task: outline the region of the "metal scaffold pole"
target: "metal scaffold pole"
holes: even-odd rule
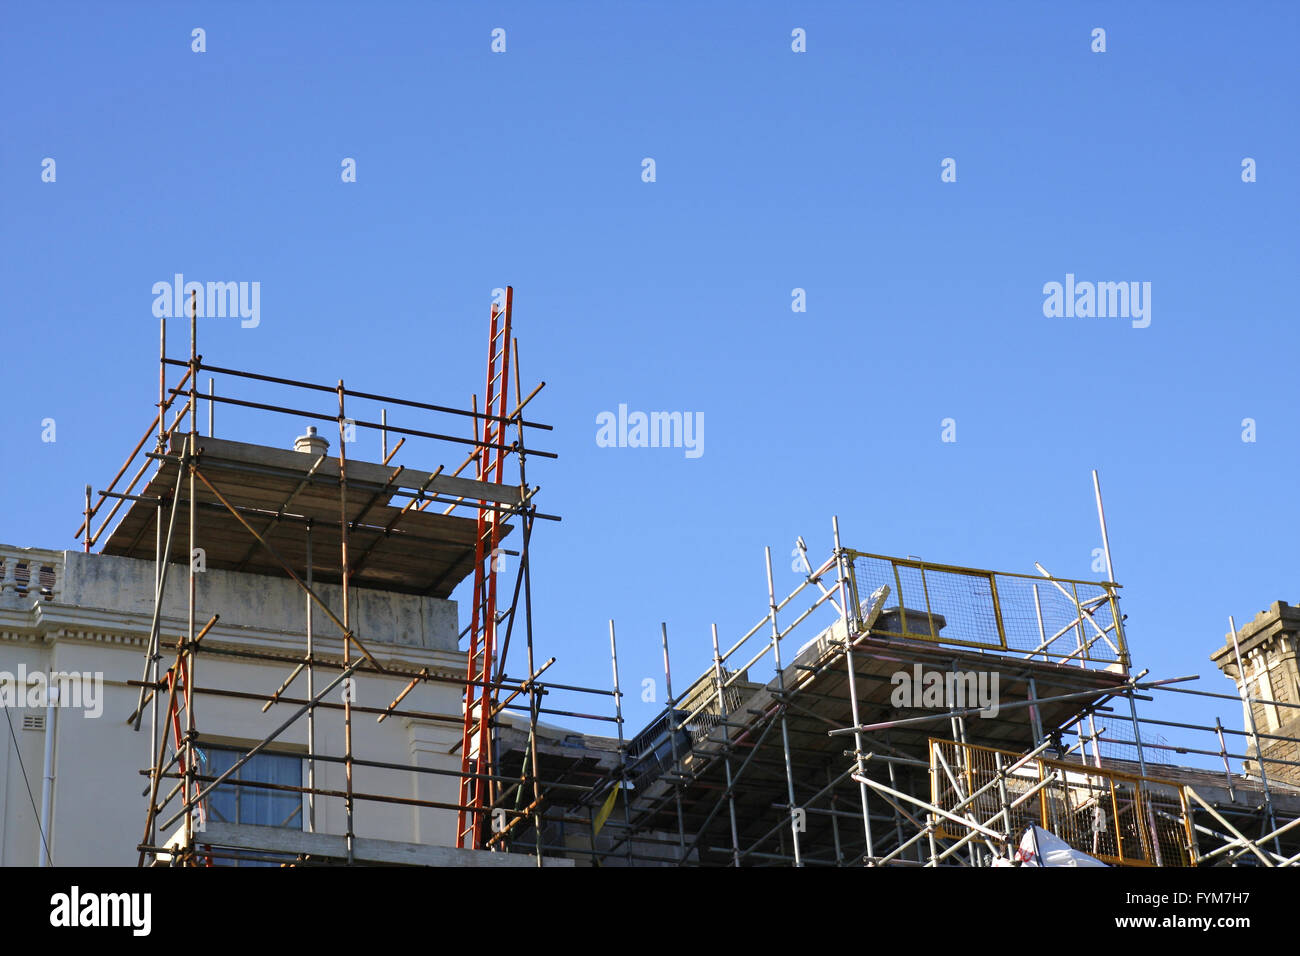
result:
[[[315,722],[315,708],[309,708],[306,717],[307,743],[307,824],[309,831],[316,832],[316,806],[315,799],[316,777],[316,762],[314,758],[316,747]],[[315,665],[313,603],[308,596],[305,601],[306,629],[306,690],[308,698],[315,699]],[[308,520],[305,531],[306,577],[307,589],[313,586],[312,522]]]
[[[725,797],[728,803],[733,867],[740,867],[740,856],[731,755],[731,744],[729,722],[729,709],[726,702],[725,689],[717,629],[717,624],[713,623],[711,627],[713,652],[713,670],[722,734],[725,777]]]
[[[1244,709],[1247,716],[1251,735],[1255,745],[1258,770],[1262,787],[1267,818],[1270,831],[1277,829],[1272,797],[1267,773],[1264,763],[1263,752],[1253,706],[1254,702],[1249,688],[1249,684],[1242,660],[1234,617],[1229,615],[1230,631],[1238,674],[1238,684],[1245,704]],[[1280,854],[1281,849],[1279,843],[1274,849]]]
[[[853,650],[855,639],[854,626],[858,617],[858,608],[851,606],[845,564],[847,559],[843,553],[840,538],[838,516],[834,516],[832,521],[837,574],[837,589],[841,599],[845,661],[847,674],[851,717],[855,728],[861,725]],[[871,862],[875,856],[868,798],[868,787],[864,782],[858,781],[866,851],[865,862]],[[863,757],[863,741],[861,733],[854,730],[854,768],[857,775],[866,776],[866,769]]]
[[[625,849],[628,865],[632,864],[632,823],[630,806],[631,800],[631,782],[629,778],[627,764],[627,750],[623,728],[624,722],[621,703],[622,694],[620,684],[617,648],[614,621],[610,618],[609,631],[618,745],[619,765],[619,784],[623,792],[623,808],[626,828],[624,836]]]
[[[346,466],[347,420],[345,412],[345,383],[340,379],[337,384],[339,447],[338,458],[340,510],[341,580],[343,645],[343,664],[348,665],[351,656],[350,575],[348,544],[349,515],[348,511]],[[347,862],[354,862],[355,848],[352,707],[355,696],[355,677],[349,676],[344,685],[343,701],[344,711],[344,747],[346,839]]]
[[[195,677],[195,660],[194,653],[196,614],[197,506],[194,477],[198,452],[197,397],[198,364],[197,345],[197,291],[191,294],[189,410],[190,425],[188,458],[189,462],[188,496],[189,500],[189,566],[187,628],[184,653],[179,658],[179,678],[184,680],[184,701],[186,713],[186,731],[184,741],[184,795],[187,807],[185,815],[185,846],[193,852],[194,814],[202,811],[196,801],[190,805],[190,793],[198,791],[197,770],[194,758],[194,702],[192,690]]]
[[[681,757],[678,744],[677,701],[673,694],[667,630],[666,622],[661,622],[662,645],[669,721],[669,729],[674,780],[672,782],[676,810],[679,845],[684,863],[686,853],[686,843],[681,792],[682,774]]]
[[[800,843],[800,835],[805,818],[804,813],[796,804],[794,777],[787,717],[787,704],[785,680],[780,655],[780,643],[781,633],[777,621],[777,607],[774,585],[770,547],[765,547],[765,555],[772,637],[771,646],[773,651],[778,693],[778,701],[786,775],[789,813],[793,847],[794,865],[798,867],[803,865]]]

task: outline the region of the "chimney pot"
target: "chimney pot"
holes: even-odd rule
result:
[[[305,434],[296,438],[293,446],[295,451],[313,454],[318,456],[327,453],[329,446],[329,442],[317,434],[316,426],[307,426]]]

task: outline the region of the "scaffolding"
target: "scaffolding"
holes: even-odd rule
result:
[[[804,579],[783,598],[773,588],[771,552],[766,553],[768,612],[725,651],[713,627],[713,667],[677,696],[626,746],[618,735],[617,762],[584,803],[594,819],[613,793],[622,793],[623,817],[603,820],[591,856],[600,865],[1010,866],[1026,828],[1036,824],[1104,863],[1117,866],[1294,865],[1300,861],[1300,787],[1269,780],[1268,772],[1233,773],[1230,762],[1251,760],[1258,768],[1296,767],[1296,762],[1264,755],[1260,740],[1291,740],[1277,734],[1141,717],[1136,705],[1173,693],[1236,701],[1237,696],[1181,686],[1196,678],[1153,680],[1132,671],[1117,583],[1056,578],[1039,565],[1036,577],[869,554],[841,546],[834,520],[834,549],[816,568],[804,557]],[[938,704],[898,700],[899,687],[924,673],[950,693]],[[1223,772],[1172,765],[1172,753],[1219,758]],[[1218,742],[1215,748],[1167,742],[1157,729]],[[972,678],[997,674],[994,708]],[[1232,734],[1246,737],[1251,753],[1234,752],[1225,740]]]
[[[729,645],[711,628],[711,666],[675,694],[666,623],[659,628],[668,701],[639,732],[626,727],[615,622],[608,624],[612,688],[581,687],[550,679],[554,658],[536,659],[529,550],[535,522],[560,520],[539,510],[526,459],[557,457],[526,443],[530,431],[551,429],[523,415],[545,382],[523,395],[509,288],[491,308],[486,389],[464,409],[207,364],[197,350],[197,301],[190,299],[189,359],[167,357],[167,319],[161,322],[157,414],[105,490],[87,495],[79,536],[84,550],[153,560],[155,598],[132,728],[149,728],[141,865],[469,862],[469,851],[499,862],[574,862],[603,866],[988,866],[1011,860],[1024,828],[1037,824],[1104,862],[1122,866],[1293,865],[1300,861],[1300,787],[1286,782],[1300,762],[1265,754],[1262,741],[1293,741],[1284,735],[1143,717],[1137,707],[1170,694],[1243,702],[1242,697],[1185,686],[1194,678],[1153,680],[1133,666],[1094,472],[1107,568],[1105,581],[997,572],[845,548],[835,519],[831,552],[815,567],[801,538],[799,583],[782,597],[765,554],[766,611]],[[444,597],[473,577],[460,670],[402,666],[373,652],[387,637],[362,631],[356,613],[357,588]],[[299,646],[271,652],[212,640],[220,613],[199,620],[195,584],[204,567],[287,577],[300,592],[307,618]],[[367,758],[353,739],[354,720],[402,718],[455,734],[457,769]],[[223,787],[301,797],[303,833],[258,842],[210,817],[213,795]],[[303,435],[304,449],[289,451],[214,438],[215,406],[334,425],[340,442],[333,458]],[[451,857],[357,836],[358,806],[372,803],[434,811],[456,819]],[[260,714],[286,715],[218,773],[203,752],[224,730],[201,723],[195,701],[208,695]],[[237,772],[299,725],[306,728],[302,786],[246,779]],[[253,693],[201,675],[218,674],[228,659],[279,666],[288,672],[274,693]],[[391,464],[407,440],[466,456],[450,474]],[[186,567],[185,624],[170,642],[163,637],[169,573]],[[381,676],[398,688],[386,706],[362,706],[347,690],[360,675]],[[411,775],[454,777],[455,801],[410,796]],[[346,452],[356,429],[380,433],[380,461],[364,461]],[[418,687],[447,689],[451,705],[429,711],[406,702]],[[317,810],[324,801],[343,808],[342,832],[318,832]],[[358,789],[353,771],[388,774],[386,789]],[[319,746],[321,728],[342,725],[341,753]],[[542,723],[553,718],[592,724],[609,732],[586,734]],[[1176,766],[1180,754],[1217,760],[1223,771]],[[515,632],[522,630],[523,672],[506,667]],[[288,400],[258,401],[238,388],[274,388]],[[342,767],[342,786],[325,786],[320,769]],[[1243,693],[1246,706],[1300,707]],[[207,401],[208,434],[201,436],[197,416]],[[323,395],[332,395],[329,411],[308,408]]]
[[[93,499],[89,485],[78,537],[84,549],[154,561],[152,616],[136,708],[127,720],[135,731],[148,730],[147,800],[139,864],[202,865],[225,862],[391,862],[405,851],[356,837],[360,803],[392,804],[457,814],[457,846],[465,850],[511,849],[519,820],[540,810],[543,789],[583,788],[542,780],[537,749],[510,776],[500,771],[495,738],[507,705],[527,701],[527,738],[535,742],[546,686],[534,658],[529,549],[534,523],[560,520],[539,510],[525,471],[528,457],[557,457],[527,444],[528,433],[552,428],[524,416],[545,382],[522,394],[517,341],[511,333],[512,289],[506,288],[491,307],[487,388],[481,412],[475,395],[468,410],[392,396],[209,364],[198,351],[198,293],[189,297],[189,357],[180,360],[167,355],[167,318],[161,319],[157,414],[113,478]],[[356,621],[356,588],[447,598],[471,574],[473,585],[464,668],[460,676],[380,662]],[[208,636],[221,618],[197,619],[196,581],[209,568],[284,576],[297,585],[307,612],[300,648],[282,654],[217,643]],[[460,770],[368,759],[353,746],[354,720],[396,717],[461,730]],[[210,816],[211,798],[222,787],[301,796],[307,839],[257,846]],[[338,453],[330,457],[312,427],[292,451],[214,438],[214,410],[219,404],[255,416],[285,416],[337,427]],[[255,712],[288,715],[220,773],[210,772],[205,748],[227,728],[202,724],[196,702],[206,695]],[[245,779],[240,768],[305,724],[305,781],[302,787]],[[282,665],[288,673],[274,694],[258,694],[200,677],[200,659]],[[450,474],[391,464],[408,439],[466,455]],[[425,800],[402,794],[412,774],[452,775],[460,785],[458,802]],[[185,568],[186,624],[174,641],[165,640],[163,607],[170,576]],[[360,706],[350,684],[367,673],[406,683],[386,707]],[[460,706],[433,713],[402,704],[420,684],[456,688]],[[359,430],[380,433],[382,457],[377,463],[350,457],[347,449]],[[342,834],[316,833],[316,810],[326,800],[342,802],[345,820]],[[386,792],[362,792],[355,786],[354,769],[385,773],[394,783]],[[328,752],[317,744],[323,720],[342,721],[342,752]],[[511,639],[524,644],[526,670],[521,676],[506,669]],[[317,779],[321,768],[343,767],[344,785],[328,789]],[[273,388],[282,401],[254,401],[240,387]],[[517,559],[513,583],[496,586],[507,556]],[[199,410],[207,401],[208,435],[200,435]],[[329,411],[309,407],[325,394],[334,401]],[[517,523],[517,550],[504,546]],[[198,389],[203,374],[210,375],[206,395]],[[169,382],[169,369],[185,370]]]

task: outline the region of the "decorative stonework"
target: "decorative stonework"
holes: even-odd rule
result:
[[[1240,694],[1251,697],[1251,711],[1269,778],[1300,785],[1300,715],[1300,687],[1300,665],[1297,660],[1297,648],[1300,644],[1300,608],[1279,600],[1238,629],[1236,650],[1229,633],[1224,646],[1210,656],[1224,674],[1236,684]],[[1245,761],[1244,770],[1255,777],[1259,774],[1258,760]],[[1254,738],[1246,737],[1245,751],[1254,755],[1256,747]],[[1251,733],[1250,721],[1243,708],[1244,731]],[[1237,648],[1240,653],[1241,669],[1237,661]],[[1271,737],[1288,737],[1282,741]]]

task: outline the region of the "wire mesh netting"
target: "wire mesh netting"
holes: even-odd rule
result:
[[[855,589],[861,599],[883,585],[891,590],[874,630],[908,638],[992,650],[1045,661],[1107,665],[1128,663],[1123,640],[1115,619],[1114,592],[1104,584],[943,566],[927,566],[924,562],[855,553],[852,565]]]
[[[740,687],[726,682],[735,676],[735,672],[720,667],[720,677],[724,686],[720,692],[717,677],[711,673],[707,673],[693,684],[682,697],[680,721],[697,743],[708,739],[715,729],[723,724],[725,715],[729,716],[735,714],[741,706],[744,695]]]
[[[1095,728],[1098,739],[1096,746],[1103,759],[1127,761],[1133,763],[1139,763],[1139,748],[1132,720],[1120,714],[1097,715]],[[1141,760],[1148,764],[1172,765],[1174,761],[1167,738],[1146,728],[1142,733]],[[1093,754],[1093,744],[1090,740],[1086,744],[1089,754]]]

